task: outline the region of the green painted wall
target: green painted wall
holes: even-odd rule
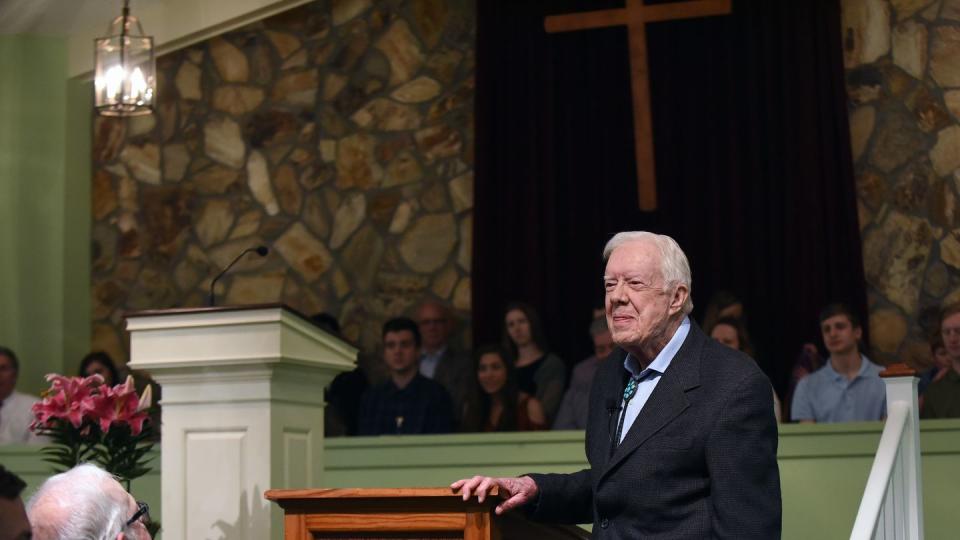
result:
[[[545,433],[489,434],[450,436],[390,437],[332,439],[327,441],[324,483],[331,487],[366,487],[435,486],[446,485],[453,479],[479,474],[496,475],[518,475],[527,472],[573,472],[586,467],[582,432],[550,432]],[[849,537],[882,431],[880,422],[812,426],[791,424],[781,426],[778,458],[781,475],[785,540],[838,539]],[[960,479],[960,419],[921,422],[921,436],[926,538],[955,538],[955,501]]]
[[[90,351],[91,325],[90,263],[91,227],[91,156],[93,85],[91,81],[70,78],[67,82],[66,141],[64,160],[65,166],[63,218],[63,262],[59,277],[63,285],[62,358],[60,364],[65,372],[75,374],[81,358]]]
[[[584,468],[583,432],[555,432],[426,436],[341,438],[326,440],[323,487],[369,487],[444,486],[456,479],[474,474],[517,475],[529,472],[571,472]],[[781,425],[779,457],[784,511],[784,540],[825,540],[849,538],[883,426],[878,422],[819,426]],[[921,437],[926,539],[951,539],[956,537],[956,499],[960,478],[960,420],[934,420],[921,422]],[[28,492],[41,482],[49,466],[41,462],[35,451],[25,447],[0,447],[0,461],[25,478],[29,485]],[[157,469],[134,485],[134,496],[147,500],[159,516],[159,474]],[[159,456],[154,462],[159,469]]]
[[[68,80],[66,42],[59,38],[31,36],[0,36],[0,116],[5,119],[0,125],[0,254],[0,342],[14,349],[21,359],[20,390],[36,394],[45,387],[42,375],[76,365],[76,355],[82,355],[89,346],[89,188],[90,106],[89,83]]]
[[[15,181],[19,168],[19,114],[17,110],[20,99],[20,85],[17,75],[20,70],[20,43],[18,38],[0,35],[0,88],[0,116],[6,120],[0,123],[0,254],[14,254],[17,250],[19,184]],[[19,304],[17,258],[12,256],[1,256],[0,261],[0,343],[14,346],[19,343],[18,308]]]

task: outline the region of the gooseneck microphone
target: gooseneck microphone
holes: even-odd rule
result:
[[[269,249],[263,245],[251,247],[244,250],[213,279],[210,286],[208,304],[211,307],[215,306],[215,283],[224,275],[247,253],[254,252],[261,257],[265,257],[269,253]]]

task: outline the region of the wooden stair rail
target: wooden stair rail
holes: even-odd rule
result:
[[[924,536],[921,473],[921,455],[919,441],[919,422],[916,371],[902,363],[889,366],[881,375],[886,385],[887,419],[850,538],[854,540],[888,539],[905,540],[922,540]]]

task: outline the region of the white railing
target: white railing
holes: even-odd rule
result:
[[[851,540],[891,539],[902,540],[923,540],[922,494],[917,393],[917,380],[909,368],[890,367],[883,375],[886,385],[887,417],[879,445],[851,535]]]

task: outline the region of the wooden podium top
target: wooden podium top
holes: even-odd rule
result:
[[[264,497],[279,504],[285,510],[284,527],[286,540],[301,540],[327,538],[383,538],[385,534],[392,538],[453,538],[469,540],[554,539],[576,540],[590,538],[589,533],[579,527],[564,525],[546,525],[527,520],[521,512],[508,512],[501,516],[496,516],[493,509],[504,499],[496,487],[492,488],[484,502],[480,504],[475,497],[463,502],[461,495],[448,487],[432,488],[347,488],[276,490],[266,490]]]
[[[327,499],[337,499],[344,498],[348,499],[407,498],[426,498],[430,499],[443,498],[454,498],[462,501],[461,495],[448,487],[413,487],[409,488],[329,488],[307,489],[276,489],[265,491],[264,497],[282,504],[286,501]],[[493,486],[487,495],[500,499],[498,486]]]

